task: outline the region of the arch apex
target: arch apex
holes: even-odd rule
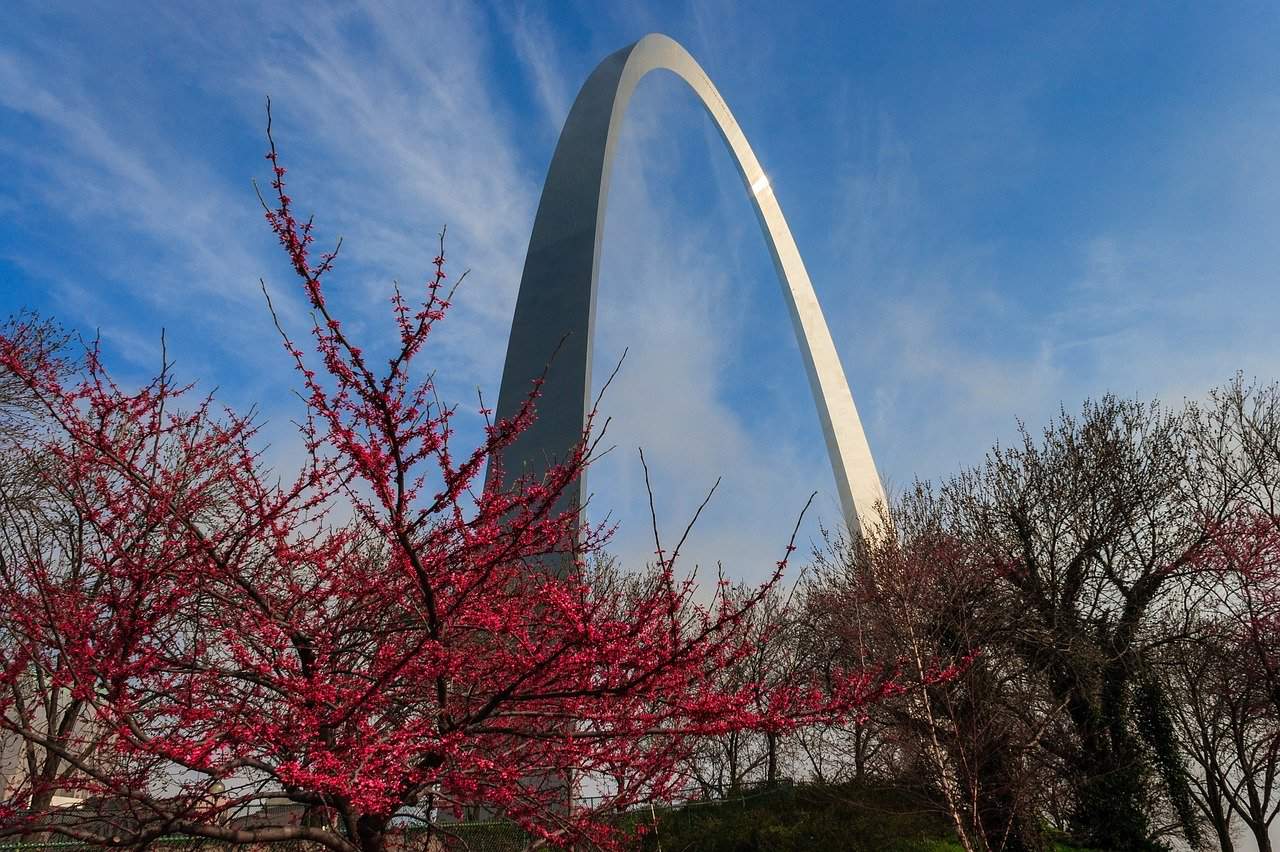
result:
[[[878,527],[879,511],[886,498],[838,354],[800,254],[768,178],[728,106],[703,69],[679,43],[663,33],[651,33],[603,59],[581,87],[559,137],[542,191],[526,256],[505,362],[497,409],[499,419],[517,413],[534,381],[545,372],[536,420],[503,455],[508,481],[526,473],[537,473],[566,456],[580,440],[591,403],[591,366],[601,242],[614,148],[631,94],[639,80],[655,69],[672,70],[697,95],[729,149],[766,237],[799,346],[826,444],[842,509],[852,530],[867,533]],[[580,506],[581,482],[563,497],[566,509]]]

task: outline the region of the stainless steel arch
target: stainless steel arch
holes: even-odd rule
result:
[[[567,453],[580,439],[590,404],[592,347],[600,250],[613,153],[622,119],[637,82],[652,70],[667,69],[681,77],[702,101],[732,153],[768,241],[797,336],[823,431],[842,506],[850,526],[868,531],[875,523],[875,505],[885,497],[841,364],[801,256],[766,177],[735,118],[704,71],[683,47],[665,35],[651,34],[602,60],[584,84],[564,125],[545,182],[528,249],[507,351],[497,410],[499,418],[517,413],[533,381],[547,368],[535,422],[508,451],[504,460],[507,479],[539,470]],[[581,491],[565,496],[577,506]]]

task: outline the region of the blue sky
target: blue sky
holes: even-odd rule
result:
[[[249,185],[264,174],[263,97],[270,93],[296,200],[317,213],[321,236],[346,238],[333,296],[371,342],[386,334],[390,280],[419,281],[446,223],[451,270],[472,275],[432,354],[453,400],[494,399],[521,264],[543,175],[575,89],[601,57],[653,30],[685,43],[720,88],[762,160],[812,273],[884,478],[894,488],[977,462],[992,443],[1104,392],[1179,402],[1241,372],[1269,380],[1280,376],[1277,270],[1280,266],[1280,8],[1272,4],[1024,4],[1011,9],[940,4],[565,4],[315,4],[300,12],[277,4],[10,4],[0,45],[0,311],[36,308],[89,335],[99,330],[115,371],[136,380],[156,369],[162,327],[179,371],[234,405],[260,408],[277,464],[290,464],[291,375],[263,306],[257,279],[264,278],[295,329],[303,313]],[[810,489],[819,491],[818,516],[831,523],[839,514],[817,422],[767,251],[728,155],[692,96],[671,76],[653,75],[638,88],[618,151],[602,265],[596,375],[631,347],[623,373],[606,401],[614,450],[590,476],[595,504],[622,521],[616,548],[632,561],[647,555],[647,511],[635,447],[654,463],[662,523],[680,527],[717,475],[726,481],[700,528],[693,556],[754,578],[770,567]]]

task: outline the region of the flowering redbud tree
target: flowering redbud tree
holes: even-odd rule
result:
[[[294,476],[269,473],[256,447],[258,424],[175,381],[169,366],[136,391],[114,383],[93,344],[72,367],[16,328],[0,336],[0,368],[22,386],[41,423],[6,444],[6,463],[28,472],[34,499],[6,508],[0,582],[0,736],[31,757],[5,790],[0,835],[52,834],[93,842],[141,846],[162,835],[185,834],[240,844],[306,840],[337,850],[380,850],[411,816],[448,835],[435,816],[472,808],[512,820],[538,844],[616,846],[624,837],[617,814],[636,802],[672,797],[685,780],[676,771],[697,737],[738,729],[774,731],[856,709],[892,689],[882,669],[846,672],[828,681],[717,686],[716,672],[751,653],[745,617],[776,583],[784,564],[753,594],[701,603],[667,552],[622,591],[590,582],[587,558],[607,540],[607,531],[557,507],[592,458],[590,428],[573,454],[541,475],[508,485],[488,471],[536,415],[537,386],[517,416],[486,425],[477,447],[455,449],[454,407],[442,404],[422,359],[432,332],[450,307],[442,254],[418,298],[391,297],[396,346],[387,360],[365,354],[326,300],[325,285],[338,251],[312,256],[313,224],[297,220],[272,141],[272,194],[265,213],[298,278],[314,319],[307,345],[281,332],[307,402],[299,434],[306,461]],[[609,779],[594,787],[591,808],[573,797],[585,779]],[[550,559],[564,571],[539,570]]]

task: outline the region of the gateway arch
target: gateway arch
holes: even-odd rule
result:
[[[507,481],[527,473],[538,474],[580,442],[591,403],[591,365],[601,241],[614,152],[626,107],[639,80],[656,68],[677,74],[701,100],[731,152],[769,244],[813,394],[844,514],[852,529],[867,532],[876,524],[876,503],[884,501],[884,493],[844,372],[799,251],[768,181],[742,130],[706,73],[682,46],[664,35],[651,34],[602,60],[581,88],[559,137],[538,207],[521,280],[496,411],[500,419],[517,414],[535,380],[546,372],[534,422],[503,455]],[[582,481],[565,497],[567,508],[580,506]]]

